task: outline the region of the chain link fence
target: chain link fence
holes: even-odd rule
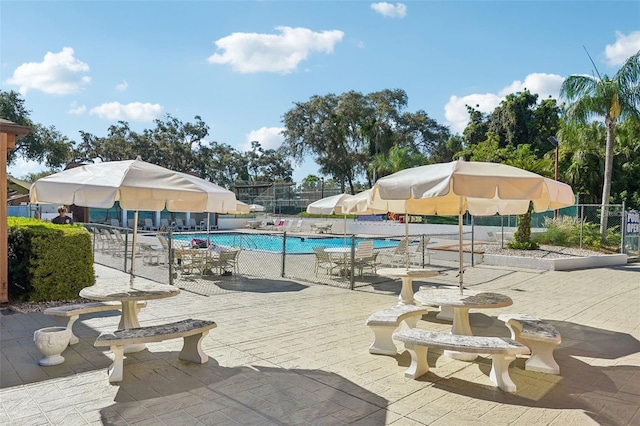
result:
[[[299,283],[318,284],[350,289],[392,282],[392,280],[377,274],[377,269],[389,266],[434,267],[433,245],[438,244],[438,240],[426,235],[392,235],[382,237],[347,235],[258,231],[195,233],[150,232],[138,231],[135,260],[135,275],[166,284],[171,284],[196,293],[208,295],[220,293],[230,288],[237,288],[238,278],[242,277],[242,285],[249,285],[253,282],[265,285],[271,280],[288,280]],[[127,272],[131,272],[131,249],[133,245],[132,229],[114,227],[101,224],[85,224],[94,237],[94,262]],[[230,251],[237,251],[236,258],[220,264],[220,255]],[[362,243],[372,245],[372,252],[364,258]],[[437,268],[450,270],[454,266],[441,263]],[[447,239],[453,239],[454,235],[441,235]],[[201,243],[202,248],[191,248]]]
[[[458,232],[421,234],[389,235],[316,234],[312,231],[292,232],[247,229],[239,230],[189,233],[156,231],[138,231],[135,261],[135,275],[172,285],[200,294],[209,295],[238,289],[239,282],[257,291],[271,280],[290,280],[293,286],[299,286],[303,283],[327,285],[349,289],[371,286],[381,286],[394,281],[376,273],[378,268],[393,266],[429,267],[440,270],[457,269],[458,251]],[[94,236],[94,262],[127,272],[131,271],[132,229],[90,223],[85,225]],[[624,211],[624,205],[612,205],[605,208],[608,216],[606,241],[631,257],[638,257],[638,213]],[[511,236],[517,224],[517,216],[473,217],[465,216],[463,243],[467,246],[480,243],[488,243],[480,237],[482,227],[505,230],[498,234]],[[573,217],[579,228],[580,246],[591,244],[590,239],[601,239],[599,233],[601,206],[583,204],[560,210],[558,215]],[[547,218],[553,218],[554,211],[535,216],[533,233],[540,232]],[[465,264],[479,263],[480,259],[466,253]],[[372,251],[366,259],[360,255],[367,252],[363,244],[372,244]],[[235,258],[228,253],[223,255],[225,251],[235,252]]]

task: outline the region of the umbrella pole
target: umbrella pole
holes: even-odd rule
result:
[[[138,210],[134,210],[134,222],[132,242],[131,258],[130,281],[130,286],[133,287],[134,280],[135,276],[135,258],[137,242],[137,232],[138,214]]]
[[[404,220],[405,224],[405,259],[406,269],[408,270],[410,266],[409,260],[409,256],[408,235],[408,215],[405,211],[405,216]]]
[[[460,209],[459,218],[458,216],[459,224],[459,284],[460,294],[463,294],[463,276],[464,272],[463,257],[463,216],[462,209]],[[459,202],[462,203],[462,201]]]

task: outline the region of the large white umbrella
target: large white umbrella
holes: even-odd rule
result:
[[[263,212],[266,210],[265,206],[257,204],[249,204],[248,207],[249,211],[252,212]]]
[[[333,214],[342,214],[342,204],[343,200],[348,198],[353,195],[344,193],[323,198],[311,203],[307,207],[306,212],[310,214],[330,215]]]
[[[498,214],[526,214],[532,201],[534,211],[538,212],[557,209],[575,204],[574,192],[569,185],[549,179],[531,172],[503,164],[480,162],[467,162],[460,160],[447,163],[429,165],[406,169],[380,179],[375,183],[367,209],[382,209],[388,206],[394,201],[404,201],[404,211],[394,210],[389,210],[399,213],[426,215],[459,215],[459,269],[460,291],[463,290],[463,246],[462,217],[465,212],[478,216],[485,216]]]
[[[237,201],[234,193],[210,182],[191,175],[171,170],[139,160],[129,160],[90,164],[63,171],[40,179],[33,183],[30,190],[30,202],[35,203],[51,203],[100,208],[110,208],[118,200],[122,208],[134,211],[134,223],[137,223],[138,210],[156,211],[165,209],[169,211],[192,212],[217,212],[236,211]],[[133,244],[131,270],[131,284],[135,275],[135,251],[137,235],[137,227],[133,227]]]

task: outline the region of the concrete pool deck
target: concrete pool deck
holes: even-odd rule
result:
[[[364,324],[370,313],[396,304],[400,286],[371,285],[354,291],[284,279],[237,278],[220,284],[202,283],[220,288],[208,296],[185,290],[177,297],[149,302],[139,315],[142,324],[166,323],[190,317],[216,321],[218,326],[203,341],[203,349],[211,358],[206,365],[179,362],[177,354],[183,344],[179,339],[149,344],[148,349],[125,358],[125,380],[119,384],[108,384],[107,371],[112,355],[92,346],[99,332],[116,328],[120,316],[114,312],[82,316],[75,326],[81,342],[64,351],[65,363],[50,368],[37,365],[39,356],[33,342],[34,330],[55,324],[52,318],[39,313],[3,315],[0,319],[0,424],[170,424],[277,425],[286,424],[371,425],[474,424],[579,425],[600,424],[627,425],[640,424],[640,264],[628,265],[566,272],[483,266],[468,268],[464,280],[471,289],[497,292],[510,296],[515,303],[507,308],[471,312],[471,326],[476,335],[509,336],[508,329],[495,318],[505,312],[533,314],[551,323],[561,332],[563,342],[555,353],[561,369],[561,376],[524,371],[524,359],[516,359],[509,372],[519,391],[509,395],[493,387],[488,377],[491,360],[484,356],[473,362],[454,361],[432,350],[428,359],[432,370],[416,381],[403,377],[410,360],[400,344],[397,357],[371,355],[367,351],[373,335]],[[127,281],[127,274],[96,264],[97,279],[100,284]],[[436,319],[434,310],[418,322],[418,327],[446,332],[451,325]],[[429,285],[450,285],[456,277],[445,275],[427,280]]]

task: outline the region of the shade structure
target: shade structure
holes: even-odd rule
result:
[[[323,215],[338,214],[343,214],[342,209],[342,201],[352,196],[349,194],[343,193],[323,198],[312,203],[307,206],[306,212],[310,214],[319,214]]]
[[[100,208],[111,208],[117,200],[123,209],[134,210],[134,223],[137,223],[138,210],[156,211],[161,210],[188,212],[232,212],[237,210],[237,201],[234,193],[217,185],[192,175],[175,171],[140,160],[105,162],[81,166],[41,178],[31,185],[30,198],[31,203],[51,203]],[[133,244],[131,268],[131,284],[135,275],[135,251],[137,235],[137,227],[133,227]]]
[[[252,212],[263,212],[266,210],[265,206],[257,204],[249,204],[248,207],[249,211]]]
[[[427,165],[403,170],[380,179],[374,184],[367,203],[355,204],[351,209],[362,209],[387,210],[397,213],[429,215],[459,216],[459,269],[460,291],[463,292],[463,264],[462,217],[465,212],[478,216],[485,216],[498,214],[526,214],[532,201],[534,211],[538,212],[556,209],[575,204],[574,192],[569,185],[555,181],[525,170],[502,164],[482,162],[468,162],[459,160],[446,163]]]
[[[234,193],[212,183],[191,175],[171,170],[139,160],[125,160],[99,163],[81,166],[45,177],[32,184],[30,192],[31,202],[41,202],[100,208],[109,208],[118,200],[123,208],[129,210],[147,210],[154,211],[166,209],[170,211],[209,212],[233,211],[236,207],[236,198]]]

